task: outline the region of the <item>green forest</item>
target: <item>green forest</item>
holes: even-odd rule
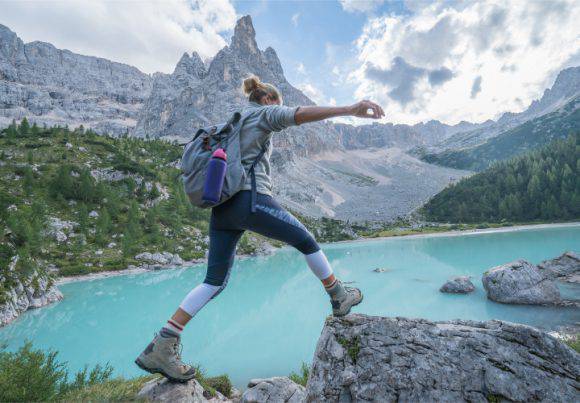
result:
[[[544,147],[509,160],[495,163],[487,170],[451,185],[435,196],[423,207],[426,219],[439,222],[463,223],[500,222],[505,221],[516,222],[572,220],[580,218],[580,134],[572,134],[567,139],[557,140]]]

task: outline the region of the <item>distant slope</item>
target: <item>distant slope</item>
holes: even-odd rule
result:
[[[551,88],[546,89],[539,100],[534,100],[526,110],[518,113],[506,112],[496,121],[489,120],[478,125],[464,125],[463,130],[459,130],[445,139],[434,145],[427,148],[429,153],[439,153],[449,150],[456,150],[475,147],[484,143],[489,139],[536,118],[558,110],[580,95],[580,66],[566,68],[559,72]]]
[[[448,187],[431,199],[423,208],[428,220],[443,222],[497,222],[505,220],[519,222],[543,219],[548,220],[564,220],[580,218],[580,134],[574,134],[563,140],[557,140],[542,148],[511,160],[497,163],[487,170]]]
[[[490,139],[486,142],[475,147],[433,154],[426,154],[421,159],[427,162],[455,168],[479,171],[487,168],[492,162],[505,160],[544,145],[555,139],[564,138],[572,132],[580,131],[580,97],[578,97],[556,111],[529,121]]]

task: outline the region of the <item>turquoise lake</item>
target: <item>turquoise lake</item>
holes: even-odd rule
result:
[[[322,245],[337,275],[346,282],[352,282],[366,294],[363,303],[352,311],[374,315],[420,317],[436,320],[460,318],[479,320],[498,319],[528,324],[545,329],[580,321],[580,312],[572,308],[555,308],[505,305],[487,301],[481,282],[481,274],[491,267],[521,258],[537,263],[570,250],[580,251],[580,225],[456,236],[432,236],[395,238]],[[302,362],[310,362],[325,318],[330,312],[330,305],[322,286],[310,271],[300,253],[285,247],[271,256],[236,260],[227,289],[199,313],[183,333],[183,360],[201,365],[209,375],[228,374],[236,386],[243,388],[249,379],[288,374],[299,369]],[[43,309],[29,311],[12,324],[0,329],[0,340],[14,351],[28,338],[37,347],[56,349],[61,360],[67,361],[72,371],[90,365],[109,362],[119,375],[130,377],[143,374],[132,362],[171,314],[189,290],[203,280],[205,273],[204,264],[193,267],[64,284],[60,287],[66,298],[61,302]],[[437,291],[446,279],[458,275],[471,275],[477,291],[467,295],[447,295]],[[580,297],[572,288],[562,287],[562,292],[571,299]],[[376,267],[388,268],[386,273],[373,273]]]

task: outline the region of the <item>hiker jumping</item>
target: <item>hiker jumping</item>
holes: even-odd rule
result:
[[[365,100],[350,106],[303,106],[293,107],[283,106],[281,93],[271,84],[263,83],[254,75],[244,80],[243,89],[249,101],[242,114],[244,120],[239,135],[240,153],[243,166],[249,169],[254,161],[255,192],[252,196],[252,181],[249,175],[241,189],[225,202],[212,208],[209,229],[209,249],[206,279],[189,292],[173,315],[135,361],[140,368],[151,373],[159,373],[173,381],[185,382],[195,377],[195,368],[180,361],[180,335],[187,324],[209,301],[217,296],[226,286],[234,260],[236,246],[243,233],[247,230],[287,243],[302,253],[309,267],[322,283],[330,298],[333,315],[340,316],[348,314],[352,307],[360,303],[364,297],[359,289],[345,286],[336,278],[326,257],[313,236],[304,225],[282,207],[272,196],[272,182],[270,176],[271,137],[273,132],[278,132],[290,127],[341,116],[379,119],[384,116],[384,111],[378,104]]]

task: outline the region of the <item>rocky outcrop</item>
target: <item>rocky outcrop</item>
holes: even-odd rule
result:
[[[545,275],[538,267],[524,260],[518,260],[513,262],[495,267],[485,272],[482,278],[482,282],[489,299],[499,302],[517,304],[557,304],[561,302],[561,298],[559,290],[553,280]]]
[[[168,268],[178,266],[182,266],[184,263],[183,259],[177,254],[173,254],[169,252],[153,253],[148,252],[144,252],[135,256],[135,259],[143,262],[151,269],[157,269]]]
[[[341,318],[328,318],[318,342],[306,391],[308,402],[332,401],[337,402],[376,401],[386,402],[403,401],[421,402],[432,401],[444,402],[531,401],[562,402],[577,401],[580,385],[580,355],[553,337],[532,327],[498,321],[481,322],[462,320],[436,322],[420,319],[374,317],[356,314]]]
[[[447,293],[459,293],[463,294],[471,292],[475,290],[475,288],[471,281],[469,276],[458,276],[460,277],[455,277],[449,280],[440,288],[440,292]]]
[[[538,266],[540,269],[545,271],[544,275],[551,278],[573,283],[580,283],[580,255],[575,252],[571,251],[563,254],[559,257],[541,262]]]
[[[187,403],[216,402],[232,402],[220,393],[216,391],[214,396],[204,389],[197,380],[193,379],[185,383],[176,383],[170,382],[166,379],[162,378],[156,378],[146,383],[137,395],[137,399],[143,399],[149,401],[176,403]]]
[[[80,126],[91,127],[101,133],[122,134],[135,125],[138,112],[151,91],[151,78],[134,67],[100,58],[76,54],[67,50],[61,50],[48,43],[38,41],[25,44],[15,33],[5,26],[0,25],[0,126],[6,126],[14,119],[20,120],[25,117],[39,124]]]
[[[254,379],[249,382],[247,390],[242,394],[241,403],[259,403],[266,402],[289,403],[299,403],[304,401],[306,395],[305,388],[286,377],[275,377],[264,379]]]
[[[63,299],[63,295],[53,283],[50,277],[37,269],[27,276],[20,276],[17,272],[17,268],[19,257],[15,256],[10,263],[5,276],[0,276],[0,284],[10,284],[10,288],[4,292],[1,296],[3,302],[0,303],[0,326],[6,325],[15,319],[28,309],[40,308],[49,304]]]

